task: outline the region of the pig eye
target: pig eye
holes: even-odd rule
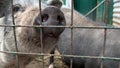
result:
[[[46,22],[48,20],[49,16],[48,14],[44,14],[43,16],[42,14],[42,22]]]
[[[59,15],[57,16],[57,20],[60,24],[63,20],[63,17]]]
[[[13,5],[13,11],[15,12],[20,11],[21,5],[17,4],[18,5]]]

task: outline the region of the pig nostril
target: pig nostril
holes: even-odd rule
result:
[[[15,4],[17,5],[13,5],[13,11],[16,12],[20,10],[22,8],[20,4]]]
[[[47,34],[50,36],[54,36],[54,34],[52,33]]]
[[[63,17],[59,15],[58,17],[57,15],[57,20],[59,23],[60,25],[62,23],[63,19]]]
[[[47,21],[49,17],[48,14],[44,14],[43,16],[42,14],[42,22],[46,22]]]
[[[34,24],[36,25],[40,25],[40,19],[41,18],[37,17],[36,16]]]

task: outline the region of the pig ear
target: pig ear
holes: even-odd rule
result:
[[[59,8],[61,8],[62,4],[62,0],[48,0],[47,3],[48,5],[55,6]]]
[[[5,16],[5,13],[2,11],[0,11],[0,18]]]
[[[10,0],[0,0],[0,18],[5,16],[5,14],[6,14],[10,4]]]
[[[0,18],[4,16],[5,15],[4,10],[5,12],[5,0],[0,0]]]

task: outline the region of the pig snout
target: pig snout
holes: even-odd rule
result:
[[[48,7],[42,10],[41,13],[41,21],[40,19],[40,15],[39,15],[35,18],[35,22],[33,22],[37,25],[41,25],[40,24],[43,26],[52,26],[50,27],[44,27],[42,28],[43,34],[43,35],[48,36],[57,37],[63,32],[65,28],[59,27],[51,27],[54,26],[65,26],[66,24],[65,18],[64,15],[60,9],[56,7],[50,6],[52,7]]]

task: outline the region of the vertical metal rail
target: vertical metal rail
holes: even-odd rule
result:
[[[70,45],[70,54],[73,55],[73,27],[71,27],[71,34],[70,32],[71,36],[71,39],[70,42],[71,40]],[[72,0],[71,1],[71,22],[70,26],[73,26],[73,11],[74,7],[73,9],[74,5],[74,1]],[[72,64],[73,62],[73,57],[71,57],[70,62],[70,68],[74,67],[73,66]]]
[[[107,37],[106,39],[107,31],[107,29],[105,27],[104,32],[104,40],[103,44],[102,53],[101,57],[104,57],[105,49]],[[103,68],[103,61],[105,60],[101,59],[101,64],[100,68]]]
[[[42,32],[42,28],[40,28],[40,39],[41,45],[40,43],[41,51],[41,55],[43,52],[43,42],[42,35],[43,37]],[[39,0],[39,12],[40,22],[40,26],[42,26],[42,22],[41,11],[41,0]],[[42,68],[44,68],[44,56],[45,55],[41,56],[42,60]]]
[[[18,48],[17,45],[18,47],[17,41],[16,32],[15,28],[17,27],[14,26],[13,29],[14,36],[15,44],[16,52],[18,52]],[[14,19],[15,21],[14,17],[14,13],[12,9],[13,9],[13,0],[11,0],[11,4],[10,4],[12,8],[11,7],[12,14],[12,18],[13,26],[14,24],[15,26],[15,22]],[[19,62],[19,58],[17,53],[16,56],[16,58],[17,68],[20,68]]]
[[[109,2],[108,0],[105,0],[105,6],[104,11],[105,9],[104,16],[105,14],[104,18],[105,16],[104,22],[106,23],[106,27],[107,25],[108,14],[108,10]],[[102,57],[104,57],[105,51],[106,47],[105,49],[106,45],[107,35],[107,28],[104,28],[104,39],[102,52]],[[101,64],[101,68],[103,68],[103,62],[104,60],[102,58]]]

